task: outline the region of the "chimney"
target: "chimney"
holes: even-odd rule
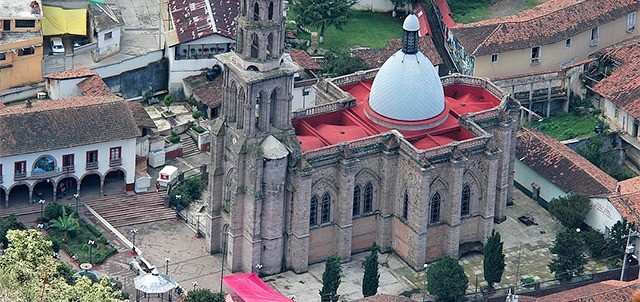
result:
[[[26,108],[31,108],[32,106],[32,102],[31,100],[27,100],[26,103]]]

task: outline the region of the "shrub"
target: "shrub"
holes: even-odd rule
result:
[[[201,126],[197,125],[198,126],[193,126],[192,128],[195,132],[199,133],[203,133],[207,130]]]
[[[180,136],[176,134],[172,134],[172,135],[167,137],[167,140],[172,143],[178,143],[180,140]]]
[[[599,258],[604,255],[606,246],[607,246],[607,242],[603,234],[593,229],[589,229],[581,233],[582,237],[588,250],[591,257],[595,258]]]
[[[103,235],[102,234],[101,231],[100,231],[94,226],[90,224],[86,224],[87,228],[93,235],[98,237]]]
[[[215,292],[215,293],[208,289],[204,288],[199,288],[201,289],[196,289],[189,291],[185,302],[225,302],[225,297],[224,293],[220,292]]]
[[[197,119],[201,117],[205,116],[204,112],[200,110],[196,110],[198,111],[193,112],[192,117],[195,119]]]
[[[57,203],[51,203],[45,207],[44,212],[44,218],[45,218],[47,222],[53,220],[58,219],[63,213],[63,208],[66,213],[72,213],[76,210],[71,206],[69,205],[65,205]]]
[[[175,98],[170,94],[168,94],[164,96],[163,100],[163,104],[167,107],[168,107],[173,103]]]

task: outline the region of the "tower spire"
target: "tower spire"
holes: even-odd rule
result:
[[[411,14],[407,16],[403,24],[404,33],[403,36],[403,42],[402,51],[406,54],[416,54],[418,51],[418,38],[419,40],[418,32],[420,28],[419,21],[415,14]]]

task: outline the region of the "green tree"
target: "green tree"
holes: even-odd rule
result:
[[[623,258],[626,245],[626,237],[630,230],[635,230],[635,225],[623,219],[622,221],[618,221],[612,226],[611,231],[606,250],[606,256],[611,256],[616,257],[619,261]]]
[[[412,3],[411,1],[407,0],[391,0],[391,1],[394,6],[393,10],[392,11],[392,16],[395,17],[396,15],[396,11],[398,8],[399,7],[403,6],[408,8],[407,6]]]
[[[484,279],[487,281],[489,288],[493,288],[493,283],[499,283],[503,274],[505,266],[505,257],[503,251],[503,244],[499,232],[493,231],[491,236],[490,236],[484,249],[483,260]]]
[[[552,199],[549,204],[549,210],[550,214],[561,222],[565,227],[574,229],[581,226],[588,213],[591,208],[591,203],[588,196],[580,194],[573,194],[566,196]]]
[[[555,255],[554,259],[549,263],[548,268],[554,273],[557,278],[569,279],[582,273],[587,260],[585,253],[584,255],[585,246],[583,241],[575,230],[571,229],[568,229],[557,234],[554,245],[549,248],[551,252]]]
[[[323,286],[319,293],[321,297],[321,302],[334,302],[338,301],[339,296],[337,293],[337,291],[341,281],[341,269],[340,260],[337,255],[333,255],[328,257],[325,264],[325,269],[322,280]]]
[[[172,94],[168,94],[164,96],[163,100],[163,104],[167,107],[169,107],[174,101],[175,99]]]
[[[600,134],[589,139],[585,145],[577,148],[575,151],[609,175],[618,180],[624,180],[636,176],[629,169],[622,165],[619,165],[617,161],[618,150],[615,150],[607,146],[606,141],[606,134]]]
[[[362,287],[362,292],[364,297],[376,295],[379,284],[380,275],[378,271],[378,254],[379,248],[376,242],[373,242],[370,250],[370,254],[365,258],[364,265],[364,273]]]
[[[51,228],[55,228],[60,230],[63,235],[63,240],[66,241],[67,237],[70,232],[74,232],[76,230],[80,227],[78,220],[72,215],[72,213],[68,215],[66,212],[66,207],[62,207],[62,212],[60,216],[56,219],[52,220],[49,225]]]
[[[0,301],[13,301],[17,302],[38,301],[48,302],[61,301],[92,301],[121,302],[122,292],[114,290],[108,286],[108,280],[93,283],[86,277],[76,277],[72,285],[65,280],[67,268],[60,268],[64,264],[52,257],[51,242],[43,238],[37,230],[10,230],[7,234],[9,244],[0,257]]]
[[[215,292],[215,293],[208,289],[204,288],[199,288],[201,289],[197,289],[189,291],[185,302],[225,302],[225,294],[222,292]]]
[[[3,248],[8,246],[8,240],[6,236],[8,231],[14,229],[18,229],[22,230],[26,228],[25,227],[24,224],[17,220],[17,219],[16,215],[12,214],[10,216],[4,219],[0,219],[0,244],[1,242]]]
[[[348,50],[338,49],[331,49],[325,53],[324,59],[321,64],[323,68],[324,76],[329,77],[342,76],[340,75],[350,74],[360,70],[364,70],[368,68],[366,64],[358,57],[351,54]]]
[[[291,8],[296,16],[296,22],[303,27],[311,26],[319,28],[319,35],[320,43],[323,43],[325,30],[328,27],[333,26],[342,31],[342,26],[346,24],[348,20],[348,16],[351,6],[357,3],[357,0],[296,0],[291,2]]]
[[[429,293],[435,295],[439,300],[446,301],[455,301],[463,296],[468,285],[468,279],[464,272],[463,267],[458,262],[458,261],[448,256],[446,256],[437,261],[430,266],[427,272],[427,289]]]

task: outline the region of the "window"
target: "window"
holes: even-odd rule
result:
[[[619,117],[619,110],[620,109],[616,108],[614,110],[614,117],[617,117],[615,118]]]
[[[310,206],[310,211],[309,222],[310,226],[316,226],[318,223],[317,219],[318,209],[318,198],[315,196],[314,195],[311,199]]]
[[[308,96],[310,93],[310,88],[305,88],[307,87],[303,88],[302,95],[304,96]]]
[[[403,198],[403,211],[402,216],[406,221],[408,218],[408,207],[409,201],[408,192],[409,191],[405,190]]]
[[[540,62],[540,47],[534,47],[532,48],[531,49],[531,64],[534,65],[539,64]]]
[[[268,20],[272,20],[273,19],[273,15],[274,7],[273,2],[270,2],[268,8]]]
[[[22,56],[31,55],[35,54],[35,48],[33,47],[26,47],[28,48],[23,48],[19,49],[18,54],[18,56]]]
[[[73,172],[74,160],[74,154],[67,154],[62,156],[62,167],[65,172]]]
[[[461,216],[466,216],[470,214],[470,202],[471,194],[469,185],[465,184],[463,187],[462,191],[461,200]]]
[[[361,191],[360,186],[356,185],[354,189],[353,204],[352,216],[354,217],[359,216],[360,212],[360,207]]]
[[[35,20],[15,20],[15,27],[18,28],[34,28],[35,26]]]
[[[87,156],[86,161],[89,163],[97,162],[98,160],[98,151],[96,150],[92,150],[94,151],[87,151]]]
[[[571,46],[571,38],[569,38],[565,40],[565,46],[566,48],[570,48]]]
[[[499,57],[497,53],[493,54],[491,56],[491,62],[493,63],[498,62],[498,59]]]
[[[114,148],[110,148],[110,165],[113,166],[117,165],[121,165],[122,161],[121,156],[121,147],[112,147]]]
[[[597,45],[598,44],[599,32],[598,27],[591,29],[590,41],[590,45],[593,46]]]
[[[636,17],[636,12],[632,12],[628,14],[627,19],[627,29],[625,29],[629,32],[634,30],[635,29]]]
[[[113,32],[107,32],[109,33],[105,33],[104,39],[107,40],[112,39]]]
[[[6,54],[4,53],[0,53],[0,61],[5,60],[6,60]]]
[[[364,193],[364,208],[363,212],[364,214],[371,213],[373,210],[373,188],[372,183],[368,182],[365,186]]]
[[[252,34],[251,35],[251,46],[250,57],[253,58],[258,58],[259,48],[259,43],[258,36],[254,33]]]
[[[440,214],[441,196],[439,192],[437,192],[431,197],[430,204],[430,219],[429,223],[432,224],[439,223],[440,221]]]
[[[324,193],[322,197],[321,214],[321,222],[322,224],[330,222],[331,204],[331,198],[329,194],[328,193]]]
[[[256,2],[254,5],[253,21],[259,21],[259,10],[260,12],[259,4]]]
[[[247,8],[247,4],[246,0],[243,0],[242,11],[242,16],[246,16],[247,11],[246,6]]]
[[[15,162],[14,172],[17,174],[20,173],[26,173],[26,161],[18,161],[20,162]]]
[[[11,29],[11,20],[2,20],[3,24],[3,27],[2,27],[4,31],[10,31]]]

